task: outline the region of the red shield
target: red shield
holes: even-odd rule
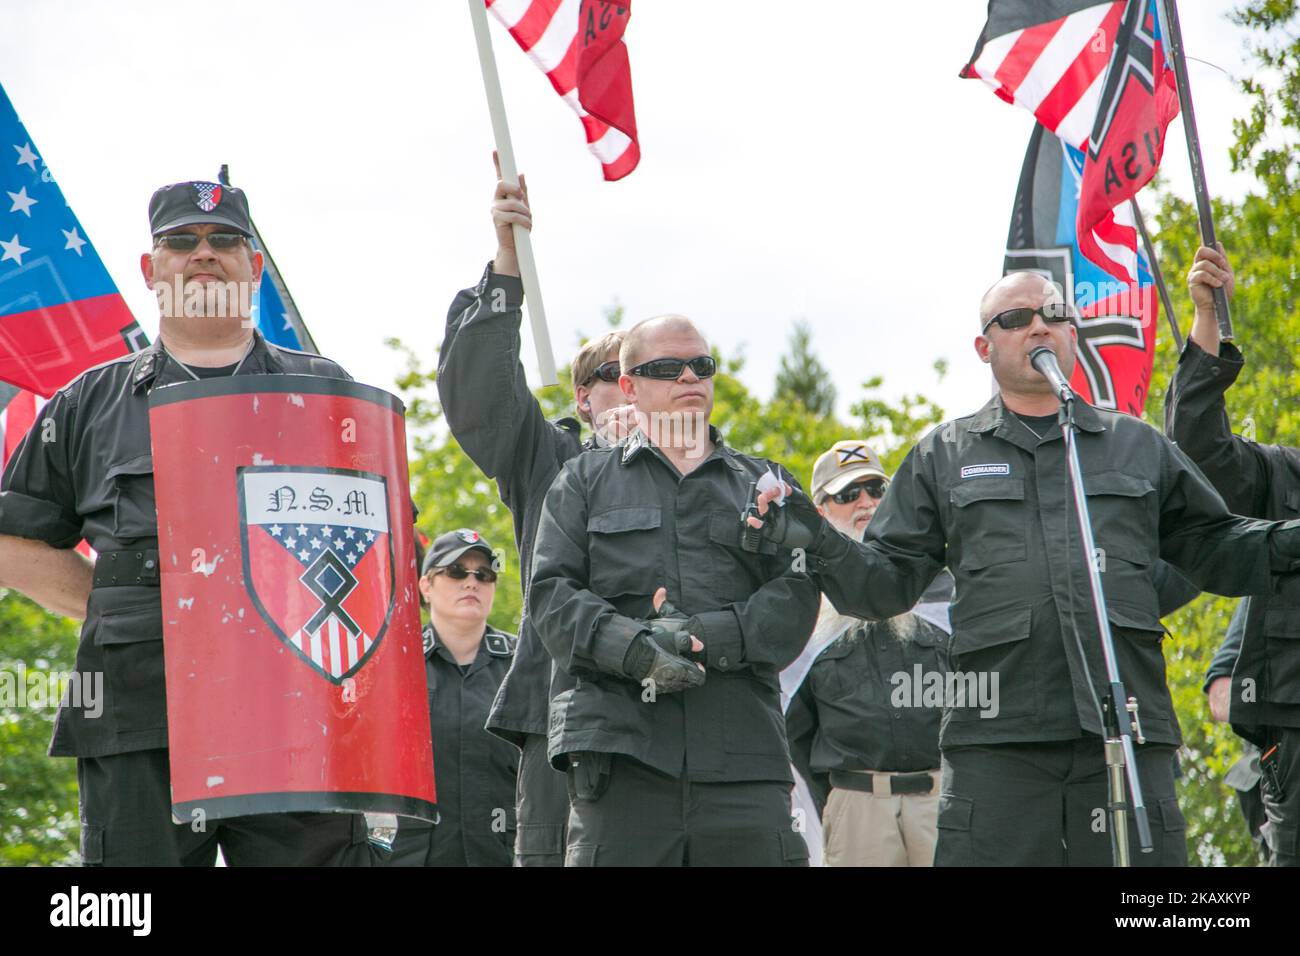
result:
[[[151,398],[151,424],[159,533],[173,813],[182,821],[268,812],[339,810],[385,812],[433,818],[434,793],[426,682],[421,642],[402,404],[384,391],[340,380],[290,375],[264,375],[212,379],[156,389]]]

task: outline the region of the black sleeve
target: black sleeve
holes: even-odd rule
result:
[[[1229,512],[1224,502],[1206,478],[1181,449],[1164,439],[1160,440],[1160,557],[1173,565],[1201,589],[1226,596],[1266,593],[1272,587],[1274,574],[1287,573],[1300,564],[1300,521],[1274,522],[1246,518]]]
[[[520,278],[495,274],[489,264],[478,286],[458,292],[450,307],[436,375],[439,399],[449,427],[460,446],[485,475],[498,481],[504,503],[513,508],[515,500],[531,487],[535,468],[545,469],[548,477],[555,458],[555,427],[545,419],[537,401],[529,389],[520,356],[523,291]]]
[[[77,503],[74,478],[75,407],[68,390],[59,392],[42,408],[30,430],[11,458],[0,481],[0,534],[40,540],[57,548],[73,548],[81,539],[81,521],[76,509]]]
[[[1199,596],[1200,590],[1182,574],[1167,563],[1158,559],[1153,566],[1154,585],[1157,593],[1158,605],[1158,616],[1162,618],[1172,613]]]
[[[1219,356],[1210,356],[1189,338],[1180,357],[1166,399],[1165,432],[1197,464],[1234,513],[1259,517],[1267,516],[1269,456],[1282,453],[1280,449],[1249,442],[1232,433],[1226,410],[1225,395],[1244,367],[1244,360],[1239,350],[1230,342],[1222,343]]]
[[[815,626],[820,608],[820,589],[815,579],[805,571],[797,571],[792,551],[781,551],[766,564],[772,576],[747,599],[724,608],[694,615],[701,631],[697,635],[705,646],[706,667],[730,670],[741,664],[770,664],[782,669],[796,659],[803,650]],[[796,479],[783,467],[775,466],[779,477],[793,487],[798,487]]]
[[[1246,598],[1238,603],[1222,642],[1215,654],[1207,671],[1202,689],[1207,693],[1212,682],[1221,677],[1231,677],[1240,652],[1244,636],[1246,619],[1249,612],[1250,598]]]
[[[806,783],[813,798],[819,819],[823,813],[829,793],[829,775],[815,773],[811,766],[812,749],[818,727],[816,704],[810,689],[809,682],[806,675],[790,704],[786,716],[786,726],[792,764]]]
[[[923,457],[914,446],[900,466],[861,543],[852,541],[842,534],[834,534],[816,556],[820,559],[818,574],[824,591],[839,612],[870,620],[883,620],[910,610],[945,565],[946,539],[934,490],[935,484]]]

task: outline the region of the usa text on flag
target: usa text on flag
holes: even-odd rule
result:
[[[1135,280],[1116,268],[1105,269],[1083,257],[1075,234],[1076,213],[1084,163],[1084,154],[1035,124],[1022,169],[1008,237],[1004,272],[1036,271],[1055,282],[1078,313],[1078,360],[1070,383],[1077,393],[1095,405],[1141,416],[1151,379],[1158,309],[1148,262],[1138,251],[1131,207],[1127,202],[1115,210],[1116,217],[1132,237],[1125,249],[1135,264]]]
[[[630,14],[630,2],[611,2],[607,0],[486,0],[488,9],[505,26],[523,50],[547,76],[557,93],[573,108],[582,121],[589,147],[601,162],[605,180],[617,180],[631,173],[640,160],[627,51],[622,39]]]
[[[4,92],[0,89],[0,224],[0,380],[47,397],[88,367],[144,347],[146,339],[112,280]]]
[[[1042,125],[1087,154],[1077,228],[1082,253],[1108,270],[1121,270],[1130,280],[1137,280],[1136,261],[1125,250],[1136,243],[1132,227],[1117,221],[1111,210],[1135,194],[1154,174],[1162,153],[1165,128],[1178,110],[1172,72],[1167,69],[1161,44],[1155,0],[990,0],[988,21],[962,76],[984,80],[1002,99],[1031,110]]]

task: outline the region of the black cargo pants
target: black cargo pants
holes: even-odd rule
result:
[[[948,748],[944,750],[935,866],[1111,866],[1112,860],[1104,754],[1101,738],[1090,734],[1078,740],[1042,743],[1013,743]],[[1132,812],[1127,815],[1132,866],[1186,866],[1185,822],[1176,800],[1173,765],[1175,746],[1149,743],[1136,748],[1139,777],[1152,833],[1153,852],[1141,853]]]
[[[729,783],[700,783],[663,774],[622,755],[573,753],[567,776],[571,805],[565,866],[808,866],[808,851],[802,835],[793,830],[789,783],[777,781],[748,781]]]
[[[385,852],[369,847],[365,816],[355,813],[284,813],[174,823],[171,816],[168,750],[156,749],[77,760],[81,827],[81,855],[84,866],[213,866],[219,845],[229,866],[290,866],[383,865]]]

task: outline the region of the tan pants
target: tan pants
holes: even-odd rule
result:
[[[937,783],[931,793],[881,796],[866,792],[836,788],[831,790],[823,816],[824,866],[932,866],[937,838],[937,822],[940,788]]]

